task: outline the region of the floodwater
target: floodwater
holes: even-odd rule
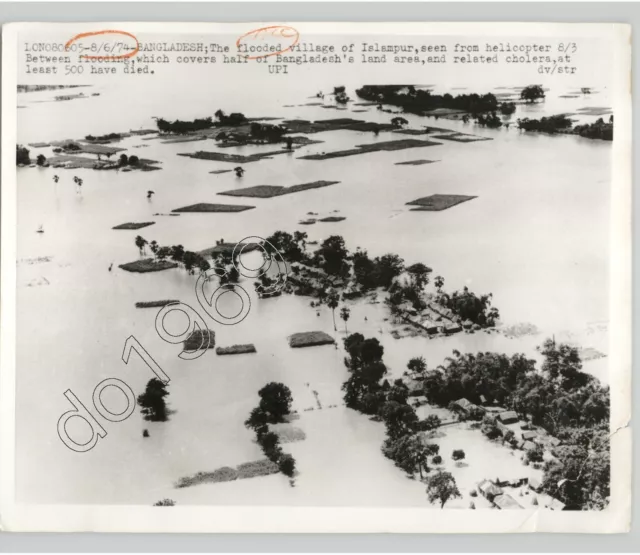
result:
[[[434,368],[454,349],[467,352],[492,350],[536,356],[535,347],[552,334],[607,353],[610,157],[612,144],[575,137],[520,133],[515,129],[488,130],[454,121],[406,116],[412,126],[431,125],[481,135],[494,140],[463,144],[444,140],[437,146],[319,161],[298,159],[302,155],[403,138],[398,134],[339,131],[310,136],[325,142],[245,165],[246,175],[208,173],[237,164],[190,159],[176,153],[217,149],[213,140],[168,145],[134,136],[121,142],[127,153],[161,161],[163,170],[147,173],[33,168],[18,168],[17,500],[34,503],[152,503],[167,496],[183,504],[292,503],[314,505],[425,505],[423,485],[409,480],[379,453],[384,436],[383,426],[342,407],[340,386],[346,377],[342,350],[330,346],[290,350],[285,337],[297,331],[323,330],[334,335],[330,310],[310,308],[308,298],[289,296],[257,301],[250,279],[242,282],[253,299],[248,317],[235,327],[210,323],[219,346],[254,342],[258,354],[219,357],[212,351],[193,361],[178,359],[180,346],[164,342],[155,332],[156,309],[135,309],[135,302],[176,298],[196,308],[195,278],[178,269],[152,274],[131,274],[117,267],[139,257],[133,238],[139,234],[162,245],[182,244],[193,251],[255,235],[265,237],[278,229],[307,231],[310,241],[321,241],[332,233],[342,235],[351,251],[360,245],[373,256],[396,252],[408,263],[423,262],[445,278],[445,289],[468,287],[476,293],[491,293],[505,326],[529,321],[542,333],[517,339],[483,333],[428,340],[420,337],[393,339],[383,304],[353,303],[348,329],[381,339],[392,376],[401,375],[409,358],[420,355]],[[287,90],[279,97],[254,99],[241,90],[231,98],[198,89],[128,97],[126,91],[102,86],[97,97],[61,102],[45,102],[60,93],[48,91],[18,95],[18,140],[22,144],[154,127],[153,116],[186,119],[210,115],[218,108],[257,117],[321,119],[347,117],[387,123],[392,116],[370,107],[363,113],[297,105],[313,102],[315,90]],[[72,408],[63,394],[68,388],[90,409],[93,390],[105,378],[120,378],[139,394],[153,374],[138,356],[121,361],[125,340],[133,334],[169,376],[171,421],[159,424],[145,423],[137,412],[122,423],[101,422],[108,433],[90,453],[75,453],[63,445],[55,432],[59,415]],[[307,440],[284,447],[296,457],[300,476],[294,489],[282,475],[178,491],[171,484],[181,476],[262,458],[260,451],[242,422],[257,402],[257,390],[271,380],[290,386]],[[221,191],[255,185],[291,185],[319,180],[338,180],[340,184],[268,200],[216,196]],[[570,112],[585,106],[607,106],[606,93],[561,100],[555,90],[543,105],[520,107],[512,118]],[[476,194],[478,198],[441,212],[411,212],[404,203],[433,193]],[[175,217],[153,215],[202,201],[254,205],[256,209],[234,214],[185,214]],[[346,221],[298,226],[308,213],[345,215]],[[585,369],[607,382],[607,358],[585,363]],[[125,409],[123,398],[106,389],[102,400],[114,413]],[[155,220],[154,226],[135,231],[111,230],[116,224]],[[176,316],[167,318],[167,328],[179,334],[185,322]],[[438,160],[423,166],[397,166],[397,162],[418,159]],[[274,148],[249,146],[223,150],[250,153]],[[324,409],[304,410],[316,406],[313,390],[317,391]],[[85,181],[79,193],[72,179],[76,175]],[[31,149],[31,155],[51,154],[50,149]],[[344,323],[338,319],[338,338],[344,337]],[[29,263],[31,259],[47,256],[49,262]],[[87,430],[69,425],[81,437]]]

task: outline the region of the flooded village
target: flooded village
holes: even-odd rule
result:
[[[610,495],[607,293],[608,196],[614,116],[602,89],[554,90],[535,84],[502,86],[480,91],[425,85],[362,85],[353,89],[333,84],[318,91],[302,87],[266,104],[219,103],[195,91],[193,101],[140,108],[119,91],[88,88],[79,94],[48,90],[21,90],[16,153],[19,204],[18,275],[18,395],[34,394],[18,408],[18,421],[28,438],[18,450],[18,490],[22,499],[55,502],[158,505],[332,505],[482,509],[603,510]],[[63,396],[34,388],[59,379],[81,399],[89,400],[96,383],[116,375],[125,377],[139,405],[127,420],[104,428],[108,432],[83,459],[26,417],[38,409],[53,425],[70,404]],[[122,349],[133,336],[148,358],[122,364]],[[96,117],[110,102],[123,108],[111,121]],[[91,439],[90,430],[69,427],[69,437]],[[38,470],[55,460],[55,480]],[[64,487],[71,476],[81,487]]]

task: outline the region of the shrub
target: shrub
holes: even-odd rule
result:
[[[138,166],[139,164],[139,158],[135,155],[130,155],[128,159],[128,164],[131,166]]]
[[[476,489],[472,489],[470,492],[470,496],[473,497],[477,497],[478,493]]]
[[[293,477],[295,473],[295,461],[293,457],[289,454],[284,454],[280,459],[278,463],[279,470],[289,478]]]
[[[43,166],[46,162],[46,158],[43,154],[39,154],[37,157],[36,162],[38,166]]]
[[[153,504],[155,505],[152,506],[173,506],[177,503],[175,501],[167,498],[164,499]]]
[[[437,455],[432,458],[432,462],[434,465],[438,465],[442,463],[443,460],[441,456],[439,455]]]
[[[143,433],[143,437],[149,437],[149,433],[147,429],[144,429]]]
[[[463,450],[459,449],[457,450],[453,450],[452,455],[452,459],[455,461],[459,461],[464,459],[465,458],[465,454]]]

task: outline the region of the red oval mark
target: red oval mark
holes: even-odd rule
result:
[[[251,56],[247,56],[247,59],[253,59],[264,58],[282,53],[290,50],[299,42],[300,34],[295,28],[289,26],[279,25],[256,29],[245,34],[238,38],[236,45],[238,48],[243,43],[243,39],[247,39],[251,38],[255,40],[259,39],[264,41],[273,37],[288,39],[293,39],[289,46],[276,51]]]
[[[65,45],[65,50],[67,50],[71,44],[80,39],[94,36],[114,34],[126,36],[135,40],[137,46],[132,51],[121,55],[88,55],[84,54],[80,55],[80,58],[102,60],[114,60],[130,58],[139,52],[139,43],[137,38],[132,34],[124,31],[116,30],[105,30],[101,31],[82,33],[75,36],[68,41]],[[121,49],[125,48],[125,45],[121,45]]]

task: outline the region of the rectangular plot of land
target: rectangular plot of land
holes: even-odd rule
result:
[[[410,205],[414,205],[418,207],[411,210],[413,211],[439,211],[447,209],[464,202],[477,198],[476,196],[445,194],[436,194],[420,198],[405,204]]]
[[[323,154],[308,155],[300,157],[300,159],[317,160],[323,160],[362,154],[370,152],[383,151],[392,151],[413,148],[441,145],[442,143],[432,141],[412,139],[403,139],[395,141],[386,141],[370,144],[360,145],[356,145],[357,148],[340,151],[336,151]]]
[[[178,155],[197,159],[235,163],[248,163],[258,161],[262,159],[266,159],[276,155],[289,153],[289,150],[281,150],[262,153],[257,153],[248,155],[230,154],[215,152],[200,151],[193,153],[179,153]]]
[[[429,160],[423,159],[421,160],[414,160],[410,161],[398,162],[394,165],[411,165],[415,166],[433,163],[437,162],[437,160]]]
[[[208,203],[199,203],[191,205],[172,210],[172,212],[192,212],[196,213],[199,212],[203,213],[212,212],[228,213],[241,212],[255,208],[254,206],[242,205],[232,205]]]
[[[463,143],[468,143],[488,140],[492,140],[492,138],[460,133],[455,133],[447,135],[433,135],[433,138],[448,140]]]
[[[121,224],[112,228],[116,230],[135,230],[150,226],[155,224],[155,222],[140,222],[136,223],[132,222],[126,222],[128,223]]]
[[[320,181],[290,186],[290,187],[266,185],[261,185],[240,189],[225,191],[217,194],[223,195],[242,197],[265,198],[270,198],[317,188],[325,187],[339,183],[338,181],[328,181],[320,180]]]

